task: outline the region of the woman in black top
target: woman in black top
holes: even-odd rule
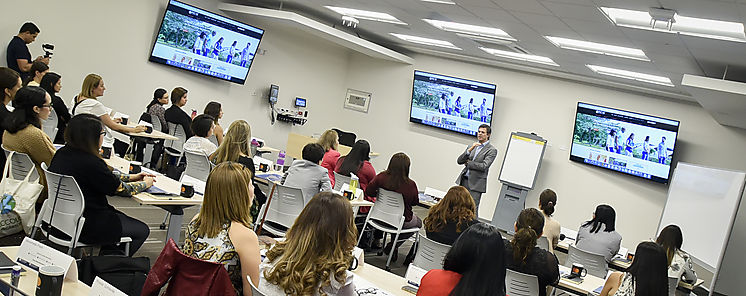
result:
[[[149,234],[149,229],[146,224],[122,213],[108,203],[107,196],[116,195],[130,195],[135,194],[153,185],[153,176],[143,173],[135,175],[121,174],[112,171],[98,153],[101,146],[106,129],[98,117],[88,114],[80,114],[73,117],[68,124],[65,134],[66,145],[56,152],[50,164],[49,171],[74,177],[83,194],[85,203],[83,215],[86,219],[78,241],[85,243],[102,245],[102,251],[115,248],[121,237],[132,237],[129,256],[133,255],[141,246]]]
[[[537,276],[539,285],[539,296],[546,296],[546,285],[556,286],[559,281],[559,276],[558,261],[555,255],[536,246],[536,240],[542,235],[544,224],[544,219],[542,214],[535,208],[527,208],[520,212],[515,225],[516,233],[511,241],[505,243],[505,256],[507,268],[514,271]]]
[[[44,75],[39,85],[50,94],[52,106],[58,118],[57,126],[58,130],[53,142],[57,144],[64,144],[64,131],[71,118],[71,114],[61,98],[55,94],[61,91],[61,77],[58,73],[50,72]]]
[[[453,186],[448,191],[441,201],[430,209],[427,216],[424,221],[427,238],[437,242],[450,245],[468,228],[472,225],[478,222],[476,214],[476,207],[473,199],[466,188],[462,186]]]

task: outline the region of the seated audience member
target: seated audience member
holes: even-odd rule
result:
[[[557,195],[552,189],[546,189],[541,192],[539,199],[539,207],[544,217],[544,221],[543,236],[548,238],[549,244],[549,248],[552,253],[558,244],[561,231],[561,226],[559,222],[551,217],[555,210],[555,206],[557,202]]]
[[[285,241],[279,242],[267,252],[266,258],[260,266],[259,290],[266,296],[295,295],[356,295],[353,282],[353,274],[348,270],[353,263],[352,251],[356,243],[357,232],[354,223],[352,208],[350,202],[340,195],[329,192],[321,192],[312,198],[287,232]]]
[[[214,153],[210,156],[210,160],[216,164],[228,161],[238,162],[246,166],[255,177],[255,166],[251,156],[251,129],[249,124],[243,120],[237,120],[230,125],[226,134],[224,140]],[[254,201],[251,206],[251,215],[252,221],[257,221],[257,217],[261,206],[265,203],[267,198],[252,178],[254,198]]]
[[[220,103],[212,101],[207,104],[205,108],[203,113],[212,116],[214,119],[214,129],[213,133],[217,140],[217,145],[220,145],[222,143],[224,135],[224,131],[222,127],[218,121],[223,117],[223,111]]]
[[[150,114],[151,120],[158,120],[161,125],[161,131],[168,132],[168,127],[167,122],[165,118],[165,112],[166,110],[163,106],[168,103],[169,99],[169,95],[165,89],[159,88],[154,91],[153,98],[150,103],[146,106],[146,113]]]
[[[668,286],[666,258],[665,251],[657,244],[653,242],[641,242],[636,248],[634,260],[629,268],[624,272],[615,272],[608,276],[599,296],[613,296],[660,295],[668,295]]]
[[[41,129],[42,120],[46,120],[50,113],[51,105],[50,107],[51,99],[48,93],[39,87],[29,86],[20,89],[16,94],[14,101],[15,109],[10,114],[4,123],[6,130],[3,135],[3,145],[6,149],[27,154],[31,159],[39,173],[40,178],[39,182],[44,185],[44,189],[37,200],[37,208],[40,209],[43,202],[47,198],[46,181],[43,171],[40,166],[42,162],[49,165],[55,152],[55,149],[50,139]]]
[[[406,154],[400,152],[392,156],[386,170],[378,174],[368,185],[366,189],[366,195],[373,197],[377,197],[379,188],[399,193],[403,196],[404,206],[404,223],[401,229],[418,228],[422,226],[422,222],[420,218],[413,214],[412,207],[419,203],[418,190],[415,182],[409,178],[410,164],[410,159]],[[404,242],[401,241],[396,244],[394,253],[391,261],[394,262],[398,259],[398,247]],[[399,235],[399,240],[406,240],[414,234],[412,233],[405,233]],[[387,254],[393,244],[388,244],[383,251]]]
[[[134,175],[115,173],[98,154],[107,131],[104,125],[98,117],[87,113],[74,116],[70,121],[65,133],[66,145],[55,152],[48,171],[71,176],[75,179],[84,196],[85,209],[82,216],[86,218],[78,241],[85,243],[102,245],[102,252],[114,249],[122,236],[131,237],[130,253],[125,255],[131,256],[141,247],[149,234],[149,227],[144,223],[117,210],[107,202],[107,196],[117,195],[130,196],[140,192],[153,185],[154,177],[144,172]]]
[[[359,179],[359,187],[365,192],[369,183],[371,182],[376,175],[374,168],[370,162],[370,144],[365,140],[357,140],[353,146],[349,154],[343,157],[339,158],[335,166],[335,172],[345,176],[351,176],[351,173],[356,175]],[[363,199],[370,201],[375,201],[375,198],[365,193]],[[370,208],[368,207],[362,207],[358,209],[360,213],[367,213]]]
[[[693,268],[693,264],[690,255],[680,249],[683,243],[683,237],[681,229],[676,225],[667,225],[660,233],[656,241],[663,249],[666,253],[668,266],[668,277],[673,278],[682,279],[687,282],[694,283],[697,279],[697,275]]]
[[[21,88],[22,82],[18,73],[10,68],[0,67],[0,88],[2,99],[2,103],[0,106],[0,123],[4,122],[10,116],[10,112],[7,107],[13,99],[17,91]],[[6,159],[5,153],[0,153],[0,166],[4,167]],[[4,132],[5,130],[4,124],[0,124],[0,132]],[[0,136],[0,146],[2,143],[2,139]]]
[[[505,277],[506,271],[503,239],[495,226],[483,223],[477,223],[465,230],[463,234],[456,240],[444,259],[443,269],[430,270],[422,277],[417,294],[419,296],[505,296]]]
[[[97,98],[103,96],[105,89],[104,82],[101,76],[94,74],[90,74],[85,77],[82,86],[81,93],[75,97],[75,104],[72,110],[72,115],[85,114],[91,114],[99,118],[104,125],[106,131],[103,143],[103,147],[113,148],[114,138],[112,130],[118,131],[124,133],[134,133],[146,131],[146,126],[141,126],[131,127],[121,124],[121,118],[111,118],[112,109],[105,107]]]
[[[188,91],[182,87],[177,87],[172,90],[171,94],[171,98],[172,106],[165,110],[164,116],[166,121],[174,124],[181,125],[184,130],[186,138],[188,139],[192,137],[193,133],[191,129],[191,125],[193,117],[187,114],[182,108],[186,105],[187,101],[187,95]]]
[[[208,178],[205,189],[204,200],[200,211],[188,225],[186,230],[183,251],[186,255],[199,259],[223,264],[228,272],[230,278],[237,295],[251,295],[251,289],[248,280],[249,276],[254,285],[259,285],[259,272],[260,254],[257,236],[252,229],[252,223],[249,216],[249,210],[254,199],[251,172],[241,164],[233,162],[223,162],[213,169]]]
[[[578,232],[576,240],[576,247],[582,250],[604,256],[607,262],[611,262],[612,258],[617,254],[620,248],[622,238],[620,234],[615,231],[615,211],[610,205],[598,205],[594,213],[593,219],[582,224]]]
[[[333,188],[335,183],[334,176],[334,169],[337,162],[341,154],[337,151],[339,145],[337,132],[333,130],[326,130],[321,136],[317,143],[322,146],[325,152],[324,156],[321,163],[321,166],[327,169],[329,177]]]
[[[539,285],[539,296],[543,296],[547,295],[546,291],[547,285],[556,286],[559,281],[559,271],[557,258],[551,253],[536,246],[536,241],[541,235],[541,230],[544,226],[544,219],[541,213],[536,209],[533,208],[523,209],[519,215],[515,224],[515,230],[516,232],[511,241],[506,241],[505,246],[506,265],[508,269],[526,274],[537,276]]]
[[[31,75],[24,82],[24,86],[40,86],[40,83],[43,76],[49,72],[49,66],[45,63],[40,61],[36,61],[32,63],[30,71],[29,71]]]
[[[473,199],[466,188],[462,186],[453,186],[448,191],[441,201],[434,206],[430,208],[427,216],[424,221],[427,238],[443,244],[452,245],[455,240],[467,229],[474,224],[479,223],[476,213],[476,206]]]
[[[217,146],[208,139],[212,134],[214,123],[213,117],[203,114],[194,118],[191,125],[191,129],[195,135],[185,142],[183,146],[184,149],[203,153],[207,156],[211,155],[217,150]]]
[[[49,72],[42,78],[40,86],[50,94],[52,107],[57,115],[58,120],[57,127],[58,129],[55,138],[51,140],[55,143],[60,144],[64,144],[64,131],[67,124],[71,120],[71,115],[63,100],[56,94],[60,92],[62,86],[61,81],[61,76],[53,72]]]
[[[320,192],[331,191],[332,189],[327,170],[319,165],[324,153],[324,149],[318,144],[314,143],[310,143],[305,145],[302,151],[302,159],[298,160],[294,160],[288,170],[283,177],[282,181],[283,185],[301,189],[305,205],[312,199],[311,198]]]

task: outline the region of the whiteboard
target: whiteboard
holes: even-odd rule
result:
[[[512,133],[508,145],[499,177],[500,182],[508,183],[524,187],[529,189],[533,188],[543,154],[546,142],[545,140],[537,140],[535,136],[524,134]]]
[[[668,192],[668,196],[658,229],[657,234],[666,226],[670,224],[676,224],[681,228],[684,235],[682,250],[687,252],[702,266],[712,272],[716,270],[720,263],[742,195],[746,173],[701,166],[679,162],[675,170]]]

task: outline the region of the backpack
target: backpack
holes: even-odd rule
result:
[[[84,257],[79,263],[79,280],[91,286],[96,276],[104,280],[126,294],[132,296],[136,296],[140,295],[148,273],[150,270],[150,263],[149,258],[145,257],[134,258],[121,255],[115,256],[96,256]]]

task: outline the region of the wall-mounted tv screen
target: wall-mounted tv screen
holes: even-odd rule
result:
[[[570,156],[571,160],[643,178],[662,183],[668,183],[673,155],[679,127],[679,121],[646,115],[578,102],[575,124]]]
[[[491,125],[496,89],[496,85],[437,74],[420,71],[414,71],[414,77],[410,116],[410,122],[418,123],[470,135],[475,135],[480,124],[485,124]]]
[[[175,67],[221,79],[237,83],[244,84],[264,31],[260,29],[174,0],[170,0],[161,23],[160,28],[151,52],[150,61]]]

